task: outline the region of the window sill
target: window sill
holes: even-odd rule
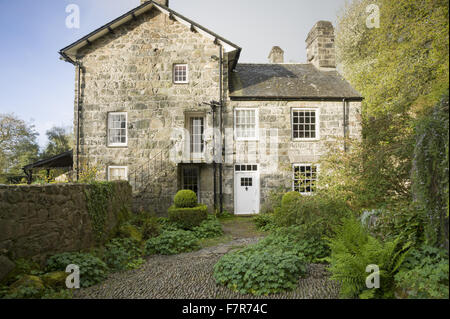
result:
[[[292,138],[292,142],[317,142],[321,140],[320,138]]]
[[[114,145],[107,145],[108,148],[128,148],[128,145],[127,144],[121,145],[116,145],[112,144]]]

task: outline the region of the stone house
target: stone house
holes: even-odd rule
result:
[[[334,30],[330,22],[320,21],[313,27],[306,40],[307,64],[284,64],[284,51],[277,46],[271,50],[268,64],[239,64],[239,57],[242,49],[238,46],[169,8],[168,0],[141,1],[141,5],[61,50],[62,58],[76,67],[74,124],[76,141],[74,164],[77,175],[85,174],[88,169],[98,168],[98,178],[105,180],[128,179],[133,187],[136,209],[145,209],[163,213],[171,203],[174,194],[180,189],[193,189],[200,200],[211,208],[224,209],[237,214],[254,214],[259,212],[270,191],[282,187],[306,194],[313,193],[318,169],[316,162],[326,151],[326,143],[336,138],[360,136],[360,112],[362,97],[336,72]]]

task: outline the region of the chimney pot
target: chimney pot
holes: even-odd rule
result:
[[[269,59],[269,63],[276,64],[284,63],[284,51],[278,46],[274,46],[271,51],[268,58]]]

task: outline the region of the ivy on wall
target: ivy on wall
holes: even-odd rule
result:
[[[108,206],[110,202],[113,197],[114,192],[113,185],[108,182],[92,182],[89,186],[85,191],[87,207],[89,215],[91,220],[94,233],[97,242],[103,242],[106,237],[106,223],[108,211]]]
[[[426,117],[421,119],[416,128],[417,141],[414,153],[412,179],[412,189],[415,199],[424,215],[426,220],[425,227],[425,235],[428,242],[434,246],[445,246],[448,250],[448,228],[449,206],[449,134],[449,97],[447,92],[438,105],[436,105],[431,114]]]

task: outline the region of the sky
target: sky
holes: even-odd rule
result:
[[[47,142],[45,132],[54,126],[72,126],[74,110],[74,86],[75,70],[72,65],[60,60],[58,51],[87,34],[139,5],[141,0],[0,0],[0,36],[2,40],[0,54],[0,113],[13,113],[20,118],[34,125],[39,135],[38,142],[42,148]],[[340,0],[169,0],[169,5],[172,9],[238,45],[243,49],[239,62],[252,63],[266,63],[271,48],[276,45],[281,47],[285,52],[285,62],[305,63],[306,59],[305,38],[312,27],[318,20],[327,20],[336,25],[337,16],[346,1]],[[67,15],[66,7],[71,4],[77,5],[80,10],[80,28],[66,28]]]

